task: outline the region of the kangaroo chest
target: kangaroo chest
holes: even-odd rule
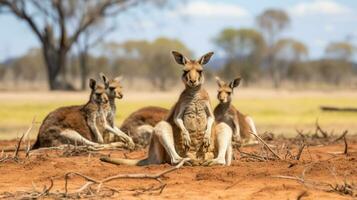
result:
[[[207,121],[206,104],[204,100],[196,97],[187,102],[186,108],[185,109],[183,113],[183,122],[185,127],[188,131],[190,135],[191,140],[191,144],[189,152],[185,152],[187,153],[189,157],[191,157],[195,159],[203,159],[204,157],[203,141],[205,132],[207,128]]]
[[[183,120],[185,127],[190,133],[190,134],[194,134],[194,135],[205,131],[206,130],[207,122],[207,115],[205,107],[206,107],[205,103],[204,101],[197,98],[193,98],[188,104],[184,111],[183,116]]]

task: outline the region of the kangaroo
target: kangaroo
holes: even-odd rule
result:
[[[205,164],[209,165],[218,164],[231,164],[224,158],[228,153],[229,145],[231,140],[232,134],[231,128],[221,122],[223,134],[216,134],[215,130],[217,130],[214,123],[214,116],[207,91],[201,87],[204,81],[203,71],[203,67],[210,59],[214,52],[209,52],[197,60],[190,60],[178,52],[174,51],[172,53],[177,63],[183,66],[183,73],[181,78],[185,86],[184,90],[181,94],[177,102],[170,111],[165,121],[161,121],[155,126],[149,149],[147,158],[140,160],[118,159],[113,159],[106,157],[101,158],[102,161],[116,164],[139,165],[139,166],[153,164],[169,163],[173,165],[178,163],[184,159],[189,160],[194,165]],[[218,156],[216,159],[212,159],[214,156]]]
[[[106,92],[109,99],[109,107],[106,103],[105,109],[105,113],[107,124],[106,129],[110,131],[104,131],[104,140],[107,144],[111,141],[109,133],[115,133],[114,136],[114,141],[122,141],[128,143],[129,147],[134,149],[135,145],[131,137],[130,137],[126,134],[120,129],[115,126],[115,119],[116,109],[115,100],[118,99],[122,99],[123,97],[122,88],[121,83],[120,83],[122,78],[120,76],[113,79],[109,79],[103,74],[105,73],[100,73],[100,76],[102,79],[106,88],[107,88]]]
[[[258,142],[255,139],[250,133],[257,134],[256,128],[253,119],[249,116],[243,114],[233,106],[231,102],[232,100],[232,96],[234,88],[239,86],[241,78],[239,77],[235,79],[228,84],[220,79],[219,77],[216,77],[218,87],[218,91],[217,96],[219,103],[214,110],[214,115],[217,122],[224,122],[232,128],[233,132],[233,141],[237,142],[241,142],[242,145],[254,144]]]
[[[92,146],[97,146],[103,142],[102,132],[105,127],[96,125],[100,124],[104,124],[103,105],[108,104],[108,98],[104,86],[96,83],[95,79],[90,79],[89,85],[91,89],[89,100],[85,105],[63,107],[59,108],[47,115],[40,127],[36,142],[31,149],[36,149],[42,147],[50,147],[68,143],[75,144],[80,144]]]
[[[151,136],[153,132],[155,125],[159,122],[166,119],[167,114],[168,115],[169,111],[168,109],[155,106],[148,106],[139,109],[130,114],[123,122],[120,128],[121,130],[131,136],[135,143],[136,144],[142,147],[146,147],[150,142]]]

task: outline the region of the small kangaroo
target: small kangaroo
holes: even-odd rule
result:
[[[149,148],[148,157],[142,160],[118,159],[112,159],[104,156],[100,159],[105,162],[109,162],[114,164],[143,165],[167,163],[176,164],[184,159],[187,160],[189,159],[192,164],[204,164],[206,161],[208,165],[217,164],[230,164],[230,160],[226,161],[225,156],[228,155],[232,134],[229,127],[223,123],[222,132],[218,134],[215,133],[216,128],[214,122],[214,117],[208,94],[201,86],[204,81],[203,71],[203,67],[210,59],[214,52],[209,52],[197,60],[190,60],[178,52],[174,51],[172,53],[177,63],[183,66],[182,80],[185,85],[185,89],[181,94],[177,102],[172,108],[166,120],[158,123],[155,127]],[[218,157],[213,160],[212,151]]]
[[[91,89],[91,91],[88,102],[84,105],[76,106],[61,107],[50,113],[47,116],[42,123],[40,127],[36,142],[32,147],[33,150],[42,147],[51,147],[69,143],[74,144],[80,144],[92,146],[97,146],[104,142],[103,141],[102,132],[105,130],[104,125],[106,122],[103,109],[109,102],[105,87],[97,83],[94,79],[90,79],[89,85]]]
[[[109,104],[105,104],[105,111],[106,121],[108,122],[106,127],[105,127],[108,131],[104,131],[104,141],[107,143],[111,142],[109,132],[114,133],[114,141],[122,141],[128,143],[129,147],[131,149],[135,147],[135,145],[131,137],[130,137],[126,134],[120,129],[115,126],[116,105],[115,102],[116,99],[122,99],[123,97],[121,82],[122,77],[120,76],[113,79],[109,79],[103,74],[105,73],[100,73],[100,76],[102,79],[106,88],[106,92],[108,96],[109,100]]]
[[[241,82],[241,78],[239,77],[233,80],[228,84],[220,79],[219,77],[216,77],[218,87],[218,91],[217,96],[219,103],[214,110],[214,115],[217,122],[224,122],[232,128],[233,132],[233,141],[237,142],[241,142],[242,145],[256,144],[257,142],[250,133],[257,134],[256,128],[253,119],[249,116],[243,114],[232,105],[232,97],[233,91],[235,87],[239,86],[240,82]]]
[[[167,114],[168,115],[169,111],[168,109],[155,106],[146,106],[135,111],[128,116],[123,122],[120,128],[122,131],[130,135],[136,144],[142,147],[146,147],[150,142],[151,136],[153,132],[155,125],[159,122],[166,119]]]

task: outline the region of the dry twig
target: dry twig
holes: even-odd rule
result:
[[[346,136],[342,137],[344,138],[344,153],[347,157],[348,153],[348,145],[347,141]]]
[[[256,134],[252,132],[249,133],[253,135],[270,151],[270,152],[274,154],[272,155],[275,155],[278,159],[283,160],[274,150],[272,150],[266,142]]]
[[[300,160],[301,155],[303,151],[303,150],[305,147],[306,146],[305,143],[302,143],[302,144],[299,149],[298,152],[298,153],[295,158],[297,159],[295,160]]]
[[[283,179],[294,180],[307,187],[320,190],[327,192],[335,192],[339,194],[348,195],[352,196],[353,197],[357,197],[357,188],[352,184],[347,182],[347,180],[346,180],[342,183],[336,183],[334,184],[325,182],[321,182],[310,180],[305,179],[305,173],[307,169],[312,169],[310,168],[305,168],[301,176],[286,176],[282,175],[272,176],[274,178],[279,178]]]

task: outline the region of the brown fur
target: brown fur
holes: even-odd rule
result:
[[[208,149],[204,149],[203,144],[203,138],[207,123],[207,116],[203,107],[203,103],[206,101],[209,101],[208,92],[204,89],[200,88],[196,91],[192,92],[191,88],[186,88],[181,94],[178,101],[175,105],[170,112],[169,116],[167,117],[167,121],[171,124],[174,134],[174,138],[176,149],[179,155],[186,158],[188,151],[195,151],[196,154],[203,159],[204,157],[204,153],[208,151]],[[175,124],[174,119],[174,113],[179,111],[177,110],[182,106],[186,107],[183,118],[184,118],[184,123],[190,134],[191,139],[191,143],[190,150],[188,150],[184,147],[183,140],[180,128]],[[198,113],[193,113],[195,109]]]
[[[215,107],[214,111],[215,119],[217,123],[224,122],[231,127],[234,134],[237,128],[239,128],[239,133],[243,143],[255,138],[250,133],[253,131],[249,125],[246,120],[248,116],[243,114],[231,104],[232,99],[231,98],[233,93],[233,89],[239,85],[240,77],[236,79],[229,84],[228,84],[221,80],[217,76],[218,90],[217,98],[221,102]],[[237,125],[240,127],[235,126]]]
[[[148,133],[150,135],[142,135],[138,132],[137,128],[143,125],[149,125],[153,127],[159,122],[165,119],[169,112],[169,110],[167,109],[155,106],[149,106],[141,108],[139,110],[135,111],[132,113],[125,119],[120,128],[121,130],[131,136],[136,144],[142,145],[144,147],[148,145],[150,141],[151,135],[152,134]]]
[[[212,151],[213,144],[207,147],[204,140],[205,132],[207,128],[207,120],[209,113],[212,110],[211,105],[207,91],[201,87],[204,80],[202,72],[203,68],[202,65],[206,64],[212,55],[214,53],[208,53],[196,61],[187,59],[177,52],[173,52],[175,58],[178,63],[184,65],[184,72],[182,75],[182,80],[184,83],[186,88],[181,94],[177,102],[171,110],[167,118],[167,122],[170,123],[173,129],[175,147],[178,154],[182,157],[190,157],[194,160],[206,160],[206,153]],[[175,122],[175,118],[178,116],[181,109],[183,109],[183,116],[182,114],[183,123],[188,132],[191,139],[191,143],[189,147],[185,144],[184,134],[180,128]],[[214,134],[211,133],[211,138],[208,140],[214,141]],[[214,123],[211,131],[214,132]]]
[[[48,147],[57,146],[63,144],[74,143],[63,136],[62,137],[60,133],[65,130],[72,130],[78,132],[82,136],[87,139],[91,141],[96,142],[96,138],[97,139],[91,130],[88,123],[88,119],[92,119],[96,121],[97,127],[101,134],[104,130],[103,123],[104,125],[104,120],[101,106],[108,104],[108,98],[106,94],[103,86],[97,85],[95,89],[92,89],[89,101],[85,105],[75,106],[61,107],[50,113],[48,115],[43,121],[40,127],[36,142],[35,143],[32,148],[35,149],[43,147]],[[101,102],[94,101],[96,98],[100,98]],[[98,93],[100,97],[96,96]]]
[[[186,88],[181,94],[177,102],[172,108],[166,120],[160,122],[155,126],[154,133],[152,137],[147,158],[141,160],[121,159],[114,159],[106,157],[101,158],[102,161],[118,164],[137,165],[141,166],[143,165],[165,163],[177,164],[184,157],[190,157],[193,164],[202,164],[207,159],[213,159],[212,152],[218,152],[217,148],[214,129],[215,131],[214,117],[207,91],[201,87],[204,80],[202,73],[203,65],[207,63],[213,54],[212,52],[206,54],[196,61],[188,59],[178,52],[172,52],[177,63],[184,66],[184,71],[181,78],[184,83]],[[169,156],[169,149],[173,157],[176,152],[179,154],[174,158]],[[175,148],[175,152],[172,152],[172,148]],[[171,138],[171,129],[173,138]],[[171,146],[172,142],[174,146]]]
[[[109,125],[113,128],[115,127],[115,123],[116,107],[115,100],[118,99],[122,99],[123,97],[121,81],[122,77],[117,77],[113,79],[108,79],[103,73],[99,73],[107,89],[107,93],[109,100],[109,104],[106,105],[105,110],[106,115],[106,119]],[[111,136],[112,134],[109,133],[109,131],[104,131],[103,136],[104,142],[107,143],[115,141],[122,141],[122,138],[115,136],[112,139]]]

